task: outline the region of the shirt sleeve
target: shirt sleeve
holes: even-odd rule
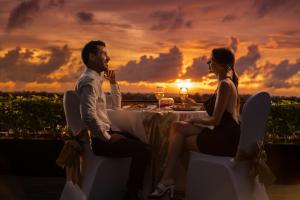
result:
[[[112,108],[121,108],[121,103],[122,97],[118,84],[111,84],[111,100],[110,98],[111,102]]]
[[[98,116],[97,113],[96,105],[98,96],[96,90],[90,85],[86,85],[80,88],[80,105],[81,115],[82,119],[92,133],[92,135],[98,135],[104,140],[109,140],[111,136],[108,134],[104,124]]]

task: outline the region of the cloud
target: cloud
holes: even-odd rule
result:
[[[125,29],[129,29],[133,28],[131,24],[125,23],[116,23],[103,21],[99,21],[95,23],[95,24],[111,28]]]
[[[183,75],[183,79],[184,78],[198,79],[205,76],[208,75],[209,71],[208,70],[208,64],[207,66],[208,57],[204,56],[199,56],[201,57],[194,58],[193,61],[192,65],[188,66],[187,69],[186,73]],[[229,48],[236,52],[238,48],[238,39],[234,37],[230,37],[229,40]],[[246,64],[245,61],[249,59],[248,56],[250,55],[251,57],[251,54],[247,53],[249,54],[242,58],[242,60],[238,61],[240,65],[244,63]],[[218,46],[223,46],[221,45],[215,45]]]
[[[207,66],[208,57],[204,56],[196,58],[195,59],[194,57],[192,65],[188,67],[186,72],[183,77],[185,78],[196,79],[200,79],[202,77],[207,75],[208,73],[208,64]]]
[[[10,13],[10,14],[6,28],[6,31],[10,31],[14,29],[23,28],[24,28],[31,24],[38,16],[43,10],[61,8],[64,6],[64,0],[51,0],[47,1],[33,0],[25,0],[27,1],[23,1],[14,8]]]
[[[66,45],[61,48],[57,47],[50,47],[49,49],[51,52],[50,58],[48,62],[43,64],[40,64],[36,71],[39,73],[44,74],[49,74],[53,72],[61,66],[69,61],[69,60],[71,53],[67,45]]]
[[[266,87],[275,88],[286,88],[294,86],[300,86],[300,81],[296,82],[292,82],[288,80],[291,78],[299,72],[300,72],[300,60],[299,60],[295,63],[291,63],[287,60],[283,60],[277,65],[269,63],[262,67],[261,70],[264,74],[265,77],[264,84]]]
[[[278,12],[276,13],[284,12],[288,11],[290,13],[299,14],[299,11],[300,5],[298,0],[283,0],[285,1],[279,0],[255,0],[253,6],[256,13],[258,17],[263,17],[271,13]]]
[[[76,15],[76,16],[79,21],[80,22],[87,23],[93,21],[94,16],[93,13],[81,11],[82,12],[78,12]]]
[[[156,24],[152,25],[151,30],[173,30],[183,28],[192,28],[193,21],[184,19],[184,15],[180,8],[175,10],[165,11],[159,10],[161,11],[156,11],[150,14],[150,18],[158,21]]]
[[[16,48],[7,52],[3,57],[0,57],[0,79],[3,81],[26,82],[30,82],[34,81],[41,82],[48,82],[53,81],[47,77],[52,73],[68,62],[71,54],[69,49],[67,45],[66,45],[61,48],[57,47],[52,47],[48,49],[50,52],[48,56],[48,61],[39,63],[33,62],[28,61],[34,58],[34,51],[29,49],[23,50],[20,48]]]
[[[240,75],[244,73],[246,71],[250,71],[254,78],[257,74],[257,61],[261,58],[261,54],[260,53],[257,45],[251,45],[248,47],[248,51],[246,55],[242,56],[238,59],[237,60],[235,66],[235,71]],[[207,75],[208,73],[208,67],[207,63],[208,59],[206,56],[199,56],[201,57],[194,58],[191,66],[187,67],[187,71],[186,72],[183,76],[185,78],[198,79]],[[238,39],[234,37],[231,37],[230,40],[229,48],[230,48],[235,52],[237,51],[238,45]]]
[[[233,52],[237,52],[238,46],[238,39],[234,37],[230,37],[230,41],[229,48],[233,50]]]
[[[87,23],[90,25],[98,26],[96,25],[104,26],[110,28],[127,29],[131,29],[132,27],[132,25],[128,23],[115,23],[111,20],[104,20],[98,21],[100,20],[95,20],[95,15],[91,12],[79,11],[81,12],[77,12],[75,16],[78,21],[78,22],[83,23]]]
[[[298,49],[300,45],[300,40],[299,42],[300,36],[300,35],[295,34],[297,33],[291,34],[286,33],[287,34],[276,35],[274,35],[268,39],[273,42],[277,44],[275,45],[273,45],[275,48],[294,48]],[[272,44],[271,46],[272,48]]]
[[[261,54],[260,53],[257,45],[251,45],[248,47],[248,51],[246,55],[242,56],[238,59],[237,60],[235,66],[235,71],[240,75],[244,73],[246,71],[251,69],[253,73],[256,69],[257,65],[256,66],[257,61],[261,58]],[[199,56],[201,57],[194,58],[191,66],[187,67],[187,70],[185,74],[184,73],[184,78],[187,78],[198,79],[208,74],[208,67],[207,63],[208,59],[206,56]],[[237,52],[239,43],[237,38],[233,37],[229,37],[229,48],[233,50],[235,53]]]
[[[40,9],[39,2],[38,0],[29,0],[27,1],[23,1],[16,7],[11,11],[8,21],[7,28],[6,26],[7,31],[9,31],[16,28],[22,28],[26,26],[32,22],[36,16]]]
[[[222,22],[229,22],[233,21],[237,19],[237,16],[235,15],[230,14],[225,16],[224,16],[222,20]]]
[[[182,65],[183,61],[183,56],[181,50],[176,47],[172,47],[168,53],[161,53],[155,58],[151,56],[149,58],[145,55],[141,57],[139,62],[135,61],[129,61],[126,65],[121,67],[119,71],[117,71],[117,75],[119,80],[123,81],[134,82],[139,82],[141,81],[150,82],[167,81],[176,79],[181,70]]]
[[[65,0],[49,0],[49,1],[46,5],[45,7],[52,8],[58,8],[56,7],[61,8],[65,5]]]
[[[260,53],[257,45],[251,45],[248,47],[248,51],[247,55],[243,56],[240,57],[236,62],[235,66],[235,70],[239,75],[243,74],[246,70],[252,68],[256,68],[256,64],[257,62],[261,57],[261,53]]]

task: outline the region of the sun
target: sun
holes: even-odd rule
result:
[[[191,79],[176,79],[175,83],[178,88],[182,89],[185,88],[183,89],[188,89],[192,88],[193,84],[191,81]]]

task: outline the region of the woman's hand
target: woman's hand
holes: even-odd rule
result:
[[[191,105],[196,105],[197,104],[196,101],[191,98],[187,97],[186,99],[185,97],[184,103]]]
[[[191,124],[197,123],[201,123],[203,121],[199,118],[192,118],[184,121]]]

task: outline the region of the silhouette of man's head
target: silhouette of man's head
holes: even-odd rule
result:
[[[108,63],[110,59],[111,58],[107,55],[106,44],[102,41],[99,40],[95,41],[91,41],[86,44],[82,50],[81,55],[83,63],[89,68],[90,68],[100,73],[100,72],[105,71],[108,69]]]

